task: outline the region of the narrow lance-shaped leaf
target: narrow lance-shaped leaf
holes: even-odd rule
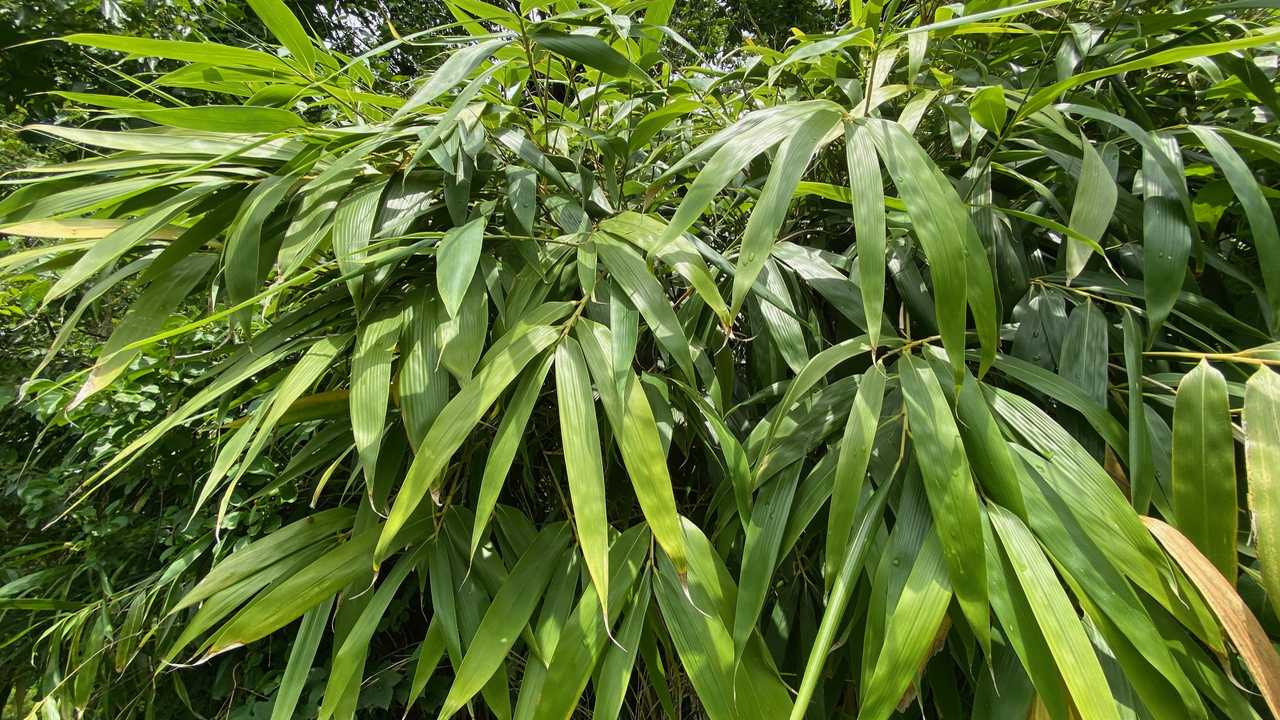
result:
[[[939,187],[934,178],[932,161],[906,130],[896,123],[872,120],[867,126],[881,158],[901,196],[912,222],[913,228],[929,262],[932,275],[935,308],[942,341],[955,372],[956,385],[961,384],[964,361],[967,286],[964,238],[954,227],[955,214],[948,208],[948,203],[959,204],[959,199],[951,189]]]
[[[599,254],[612,275],[647,322],[655,338],[662,348],[671,355],[690,381],[695,379],[690,344],[668,299],[662,286],[649,272],[642,257],[627,247],[600,239],[595,242]]]
[[[572,338],[562,338],[555,351],[557,398],[566,472],[579,544],[604,614],[608,615],[608,560],[609,546],[604,489],[603,466],[594,401],[586,364],[577,342]]]
[[[1182,175],[1183,171],[1181,151],[1174,137],[1154,135],[1155,148],[1144,148],[1142,180],[1143,206],[1143,279],[1146,302],[1152,337],[1157,333],[1172,309],[1182,288],[1187,270],[1187,262],[1191,249],[1191,231],[1181,205],[1179,193],[1163,170],[1157,152]]]
[[[1253,233],[1253,240],[1264,285],[1271,306],[1273,323],[1280,322],[1280,234],[1274,214],[1265,197],[1254,173],[1234,149],[1214,129],[1198,126],[1191,126],[1191,130],[1204,145],[1218,164],[1243,208]]]
[[[1273,607],[1280,613],[1280,378],[1264,364],[1246,383],[1243,421],[1246,433],[1246,451],[1250,506],[1255,514],[1258,537],[1257,549],[1263,584]]]
[[[464,46],[456,51],[434,72],[427,79],[392,117],[393,122],[422,107],[427,105],[463,81],[482,63],[500,49],[512,41],[506,38],[488,40],[477,44]]]
[[[103,388],[109,385],[127,369],[142,349],[125,350],[127,347],[150,337],[158,330],[195,286],[206,276],[217,259],[212,255],[195,254],[181,260],[166,274],[152,282],[131,306],[104,345],[93,368],[67,409],[72,409]]]
[[[532,412],[551,366],[553,355],[547,354],[532,368],[524,374],[505,411],[487,458],[481,483],[481,488],[475,509],[475,522],[470,545],[470,557],[474,556],[484,536],[485,530],[495,507],[510,468],[521,443]]]
[[[306,31],[298,19],[281,0],[250,0],[250,5],[258,16],[276,37],[277,40],[288,48],[291,54],[303,67],[305,73],[311,73],[315,63],[316,49]]]
[[[1187,573],[1195,587],[1211,607],[1237,649],[1258,686],[1265,701],[1273,714],[1280,712],[1280,657],[1256,617],[1212,562],[1204,555],[1179,531],[1155,518],[1143,517],[1144,524]]]
[[[763,607],[773,577],[782,538],[801,471],[801,463],[795,463],[762,486],[747,526],[738,596],[734,618],[733,633],[735,668],[741,659]]]
[[[868,319],[868,336],[872,347],[879,347],[880,324],[877,320],[883,312],[885,276],[885,239],[886,235],[884,193],[879,164],[869,130],[864,124],[845,123],[845,142],[852,203],[853,223],[856,235],[860,288],[865,312]]]
[[[1081,133],[1080,140],[1083,151],[1083,164],[1081,169],[1069,224],[1070,228],[1100,244],[1113,214],[1117,198],[1117,187],[1106,166],[1090,140]],[[1068,282],[1083,270],[1090,257],[1090,248],[1077,240],[1066,238],[1063,266]]]
[[[1142,328],[1134,314],[1125,308],[1122,318],[1126,371],[1128,384],[1129,420],[1129,475],[1132,503],[1136,511],[1141,515],[1148,514],[1151,498],[1155,489],[1155,468],[1146,416],[1146,409],[1143,391],[1143,359],[1142,350],[1144,346]]]
[[[1022,587],[1033,611],[1082,720],[1120,720],[1104,675],[1077,615],[1035,538],[1021,521],[998,505],[988,507],[990,520],[1012,565],[1017,578],[1006,578],[1010,582],[1017,581]]]
[[[730,315],[737,316],[742,304],[769,256],[799,182],[823,139],[842,120],[839,114],[820,109],[813,113],[791,136],[784,140],[744,231],[733,287]]]
[[[620,629],[617,634],[617,643],[607,647],[597,675],[597,692],[592,717],[602,720],[616,720],[624,702],[640,645],[641,633],[645,626],[646,613],[651,601],[651,570],[646,570],[624,613]]]
[[[832,587],[815,642],[810,652],[790,720],[799,720],[809,708],[809,702],[818,683],[829,653],[876,532],[880,527],[891,484],[887,483],[874,493],[861,509],[860,521],[856,522],[857,530],[848,540],[846,547],[842,549],[836,577],[831,581]]]
[[[586,319],[580,319],[575,331],[613,430],[625,465],[640,506],[655,540],[661,545],[678,571],[683,574],[687,566],[683,539],[675,502],[674,490],[653,413],[639,380],[633,372],[629,372],[625,390],[615,385],[616,377],[610,355],[613,340],[608,329]]]
[[[1173,435],[1173,504],[1179,531],[1198,548],[1234,587],[1236,575],[1237,517],[1234,440],[1226,380],[1220,372],[1203,360],[1179,383],[1174,412]]]
[[[527,330],[503,352],[502,356],[489,365],[448,404],[436,419],[421,446],[402,484],[374,553],[375,569],[390,552],[395,535],[407,522],[422,500],[435,493],[450,459],[478,422],[483,414],[529,362],[556,339],[560,330],[543,326]]]
[[[440,717],[450,717],[475,695],[497,670],[531,616],[559,564],[560,558],[572,535],[568,525],[559,524],[546,527],[522,556],[491,603],[470,644],[440,713]]]
[[[878,364],[872,366],[863,376],[845,428],[840,446],[838,463],[832,490],[826,546],[826,592],[830,594],[833,584],[840,575],[844,552],[854,525],[856,511],[862,491],[879,421],[887,377],[884,367]]]
[[[483,217],[471,221],[464,225],[449,229],[441,240],[437,254],[437,285],[445,308],[450,318],[457,316],[465,294],[473,279],[482,250],[485,221]]]
[[[393,309],[389,309],[368,319],[360,328],[352,363],[350,409],[353,432],[370,499],[372,500],[378,457],[385,423],[390,392],[392,354],[401,332],[403,313]],[[381,513],[385,508],[373,508]]]
[[[944,617],[951,598],[951,584],[936,532],[930,531],[917,555],[887,626],[884,643],[858,714],[858,720],[886,720],[894,710],[925,659]]]
[[[942,548],[956,596],[969,623],[985,652],[989,652],[990,634],[985,556],[977,497],[970,475],[969,463],[954,419],[933,371],[921,361],[907,355],[898,364],[908,417],[929,501],[940,538],[945,538]]]
[[[447,372],[441,365],[437,334],[440,323],[440,303],[433,288],[423,287],[408,297],[408,311],[404,318],[403,337],[399,375],[400,403],[411,445],[416,451],[437,417],[448,402],[449,379]]]
[[[294,643],[272,707],[271,720],[291,720],[306,683],[309,674],[332,611],[335,597],[332,597],[305,613]]]

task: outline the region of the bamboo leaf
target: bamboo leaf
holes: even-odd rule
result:
[[[476,272],[482,248],[485,218],[478,218],[460,227],[449,229],[441,240],[437,254],[437,284],[442,301],[450,319],[457,316],[465,294]]]
[[[1246,433],[1245,444],[1250,495],[1250,506],[1255,514],[1258,537],[1257,550],[1262,579],[1272,606],[1280,608],[1280,503],[1280,491],[1277,487],[1276,471],[1280,469],[1280,379],[1267,366],[1261,366],[1246,384],[1243,421]]]
[[[887,375],[882,365],[876,364],[864,373],[844,430],[832,490],[826,544],[826,591],[829,595],[836,580],[842,576],[842,565],[845,547],[850,543],[850,534],[855,525],[856,514],[879,425]]]
[[[443,718],[451,716],[473,697],[497,670],[531,616],[559,564],[559,559],[571,539],[572,533],[566,524],[558,524],[545,528],[516,565],[490,605],[468,648],[440,714]]]
[[[799,126],[794,133],[782,141],[777,158],[752,212],[743,235],[734,281],[730,315],[737,315],[745,298],[768,259],[799,182],[824,139],[841,120],[839,114],[819,108]]]
[[[1256,618],[1214,564],[1205,556],[1179,531],[1155,518],[1144,517],[1142,521],[1186,572],[1210,606],[1236,647],[1258,686],[1265,701],[1273,714],[1280,710],[1280,658]]]
[[[405,525],[423,499],[430,493],[436,493],[447,463],[488,408],[531,360],[554,341],[558,333],[555,329],[544,326],[527,330],[502,353],[500,359],[489,365],[442,410],[424,439],[402,484],[387,520],[385,528],[378,540],[373,559],[375,570],[390,552],[396,535]]]
[[[599,599],[601,611],[608,615],[609,544],[604,491],[604,474],[595,409],[586,363],[577,342],[571,338],[563,338],[557,347],[555,355],[557,398],[566,472],[574,515],[574,523],[583,557]]]
[[[870,137],[870,130],[863,124],[845,123],[844,127],[854,226],[858,249],[859,281],[864,311],[870,319],[878,318],[883,312],[885,268],[885,239],[886,235],[883,185],[874,144]],[[868,336],[872,347],[879,347],[880,323],[868,322]]]
[[[1069,225],[1071,229],[1092,240],[1100,245],[1112,217],[1117,202],[1117,189],[1114,181],[1093,144],[1081,134],[1080,141],[1083,151],[1083,164],[1080,172]],[[1077,276],[1084,268],[1090,256],[1088,246],[1068,237],[1064,251],[1064,267],[1068,281]]]
[[[531,35],[533,42],[546,49],[617,78],[629,78],[651,83],[650,78],[637,66],[602,40],[591,35],[571,34],[549,30],[542,30]]]
[[[1173,421],[1173,505],[1180,532],[1211,560],[1231,585],[1235,585],[1237,520],[1234,442],[1226,382],[1222,374],[1203,361],[1179,383]]]
[[[368,319],[359,329],[355,351],[353,356],[350,405],[352,429],[371,502],[379,453],[385,426],[390,389],[392,354],[401,333],[403,314],[392,308]],[[384,508],[374,507],[382,513]]]
[[[1118,720],[1118,715],[1105,678],[1077,616],[1045,557],[1028,529],[1016,517],[997,506],[989,506],[989,516],[1003,547],[1008,554],[1017,580],[1025,592],[1036,620],[1042,630],[1073,701],[1083,720],[1106,718]]]
[[[970,475],[970,467],[957,426],[935,375],[926,365],[908,355],[898,365],[907,412],[929,501],[940,537],[948,540],[942,550],[956,596],[966,617],[985,652],[989,652],[989,621],[985,556],[982,546],[979,505]]]

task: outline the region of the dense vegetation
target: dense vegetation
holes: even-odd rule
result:
[[[31,126],[65,159],[9,174],[1,210],[6,409],[0,448],[0,697],[17,717],[354,718],[371,716],[821,718],[1269,719],[1280,701],[1280,420],[1280,273],[1275,2],[866,2],[804,7],[673,3],[450,0],[433,27],[394,25],[376,46],[337,45],[278,0],[249,3],[274,45],[77,32],[61,41],[114,68],[117,92],[66,90],[63,123]]]

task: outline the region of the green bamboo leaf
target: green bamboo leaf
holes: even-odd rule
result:
[[[103,347],[91,371],[69,406],[69,410],[78,406],[95,393],[109,385],[125,371],[140,352],[142,348],[126,349],[153,336],[198,283],[205,277],[216,262],[216,256],[196,253],[180,261],[164,276],[152,282],[130,307]]]
[[[409,295],[402,331],[403,337],[399,375],[400,404],[411,445],[416,451],[437,417],[449,401],[449,380],[447,372],[441,365],[437,334],[440,323],[441,309],[434,288],[424,287]]]
[[[220,563],[174,606],[173,612],[198,604],[284,558],[309,546],[335,538],[336,534],[351,527],[355,515],[348,508],[336,508],[318,512],[304,520],[298,521],[267,535],[232,554]]]
[[[633,594],[624,613],[620,630],[617,634],[616,643],[607,647],[595,680],[596,694],[592,717],[604,720],[617,720],[626,694],[640,645],[641,632],[644,628],[646,613],[651,601],[651,573],[647,568],[637,589]]]
[[[900,125],[886,121],[870,121],[867,126],[881,158],[905,204],[917,237],[929,261],[933,281],[934,305],[943,344],[951,361],[957,386],[963,378],[967,288],[964,234],[955,227],[957,216],[949,207],[953,203],[959,206],[959,199],[949,185],[945,189],[939,182],[940,174],[924,151]]]
[[[795,463],[762,486],[749,521],[745,525],[745,537],[742,570],[739,580],[739,589],[733,624],[734,667],[741,663],[743,655],[764,605],[768,591],[771,585],[783,534],[789,515],[801,471],[801,463]]]
[[[1022,519],[1026,519],[1026,508],[1013,458],[983,394],[979,381],[966,371],[963,385],[959,393],[956,408],[957,427],[964,443],[966,455],[973,471],[986,495]]]
[[[1102,312],[1093,302],[1087,300],[1071,313],[1062,346],[1058,375],[1084,392],[1100,407],[1105,407],[1107,396],[1108,321]],[[1100,438],[1079,415],[1062,417],[1061,424],[1100,462],[1105,454]]]
[[[1123,462],[1128,462],[1129,435],[1126,429],[1096,400],[1080,388],[1059,375],[1047,371],[1035,365],[1010,356],[997,355],[995,366],[1011,379],[1025,387],[1044,393],[1061,403],[1082,414],[1092,427],[1113,450]]]
[[[681,575],[666,557],[659,556],[654,585],[654,593],[673,646],[708,716],[714,720],[741,718],[751,720],[783,717],[791,712],[790,697],[758,634],[753,635],[740,664],[735,667],[732,636],[727,628],[737,602],[737,589],[729,572],[703,533],[686,519],[682,523],[686,547],[690,550],[687,592],[682,586]]]
[[[826,545],[826,559],[825,590],[829,595],[837,578],[841,577],[844,549],[848,545],[873,448],[884,396],[887,374],[881,364],[875,364],[862,376],[857,396],[850,411],[839,450],[838,463],[833,484]]]
[[[404,314],[397,309],[388,308],[368,318],[358,329],[356,347],[352,358],[350,412],[354,437],[369,495],[372,501],[380,446],[385,427],[390,390],[392,355],[401,332]]]
[[[61,276],[44,298],[45,304],[65,295],[141,242],[147,239],[197,202],[221,187],[224,183],[203,183],[179,193],[152,208],[148,213],[133,221],[121,225],[91,245],[89,251],[77,261],[75,265]]]
[[[710,156],[709,162],[700,170],[671,219],[663,236],[650,253],[659,255],[668,244],[684,234],[702,214],[717,194],[727,186],[753,159],[796,133],[801,125],[812,117],[826,115],[843,115],[843,108],[828,101],[810,101],[785,105],[753,113],[705,142],[658,178],[655,185],[685,166]]]
[[[521,443],[532,412],[551,366],[553,356],[547,353],[536,366],[524,374],[505,411],[487,458],[475,511],[475,523],[471,538],[469,557],[474,557],[483,537],[513,461]]]
[[[292,74],[292,69],[280,59],[267,53],[208,42],[189,42],[97,34],[72,34],[62,38],[63,42],[117,51],[144,57],[153,57],[234,67],[259,68]]]
[[[499,668],[521,631],[527,624],[560,562],[560,558],[572,537],[572,531],[566,523],[547,526],[523,555],[493,600],[470,644],[440,713],[440,717],[450,717],[472,698]]]
[[[291,720],[305,686],[336,599],[332,597],[305,613],[272,706],[271,720]]]
[[[1034,470],[1022,465],[1022,480],[1030,508],[1030,526],[1050,553],[1076,596],[1105,637],[1122,666],[1130,670],[1135,689],[1157,710],[1169,717],[1205,717],[1205,711],[1195,691],[1173,659],[1146,611],[1128,583],[1107,559],[1101,548],[1088,537],[1058,493]]]
[[[1280,30],[1269,28],[1250,35],[1227,41],[1162,50],[1130,61],[1083,73],[1079,73],[1040,90],[1025,103],[1015,117],[1015,121],[1029,116],[1045,107],[1067,90],[1108,76],[1180,62],[1191,59],[1211,56],[1275,42]]]
[[[937,533],[930,530],[912,566],[887,626],[884,643],[859,710],[858,720],[886,720],[894,710],[925,659],[946,613],[952,594],[951,584]]]
[[[998,134],[1002,132],[1007,116],[1008,110],[1003,87],[997,85],[984,87],[974,92],[969,105],[970,114],[975,122],[992,133]]]
[[[210,642],[205,654],[206,658],[255,641],[281,628],[361,576],[368,574],[372,551],[386,528],[382,525],[376,525],[361,532],[292,575],[285,581],[273,586],[223,627]],[[430,519],[416,519],[396,529],[396,537],[390,539],[389,544],[410,542],[424,536],[430,530]]]
[[[553,654],[532,716],[532,720],[569,720],[611,635],[609,628],[617,619],[638,576],[649,546],[650,536],[643,524],[633,527],[619,535],[610,549],[608,565],[612,573],[608,583],[610,611],[607,616],[602,613],[598,595],[590,591],[584,593],[564,625]]]
[[[1080,172],[1069,225],[1071,229],[1089,238],[1100,245],[1114,212],[1117,198],[1117,187],[1105,164],[1091,142],[1081,133],[1080,142],[1083,152],[1083,164]],[[1063,267],[1069,282],[1083,270],[1090,256],[1089,247],[1069,237],[1065,244]]]
[[[436,670],[440,660],[446,650],[440,615],[433,615],[424,638],[419,647],[417,660],[411,684],[411,688],[406,703],[412,705],[419,697]]]
[[[736,316],[753,284],[768,259],[799,182],[826,136],[841,122],[842,115],[820,107],[798,127],[793,134],[783,140],[776,159],[744,230],[734,281],[730,315]]]
[[[571,338],[563,338],[555,351],[557,397],[561,434],[566,471],[579,545],[603,612],[608,615],[608,575],[609,543],[604,491],[604,474],[594,399],[585,360],[577,342]]]
[[[197,508],[201,507],[235,462],[239,461],[239,467],[224,497],[219,510],[219,518],[225,515],[233,488],[249,469],[252,463],[275,435],[276,428],[300,412],[299,399],[333,363],[338,354],[351,342],[351,334],[322,338],[310,347],[284,380],[257,409],[219,454],[196,503]],[[340,409],[346,411],[347,403],[340,403]]]
[[[1010,513],[997,506],[989,506],[989,518],[1011,562],[1018,582],[1025,592],[1028,600],[1082,720],[1120,719],[1111,697],[1105,677],[1076,613],[1034,537],[1022,522]]]
[[[316,61],[316,49],[306,31],[298,19],[281,0],[250,0],[250,6],[279,42],[289,49],[290,53],[302,66],[305,73],[310,73]]]
[[[1156,149],[1144,148],[1142,181],[1144,231],[1143,276],[1151,334],[1155,334],[1168,316],[1176,301],[1186,275],[1188,258],[1191,248],[1191,231],[1181,207],[1179,192],[1163,171],[1159,156],[1174,167],[1179,175],[1183,175],[1182,154],[1176,139],[1165,136],[1156,136]]]
[[[655,256],[672,267],[692,285],[703,300],[723,322],[728,322],[728,309],[708,269],[697,248],[683,235],[667,243],[665,248]],[[652,256],[666,230],[666,224],[660,219],[650,215],[642,215],[632,212],[624,212],[599,222],[599,229],[615,237],[631,242]]]
[[[1192,125],[1191,130],[1204,145],[1218,164],[1244,210],[1253,233],[1253,239],[1264,284],[1271,307],[1274,329],[1280,315],[1280,235],[1274,215],[1263,194],[1254,173],[1234,149],[1214,129]]]
[[[882,314],[885,279],[885,197],[875,147],[866,124],[845,123],[846,155],[850,180],[853,221],[858,249],[859,281],[864,311],[869,318],[876,319]],[[875,322],[867,322],[868,339],[873,347],[879,347],[880,325]]]
[[[689,342],[661,285],[650,273],[643,258],[625,246],[603,240],[596,240],[596,246],[603,262],[650,326],[656,340],[673,358],[690,381],[696,378]]]
[[[796,406],[797,402],[838,365],[873,350],[865,336],[859,336],[840,343],[814,356],[798,373],[788,386],[782,399],[772,412],[772,419],[765,430],[763,442],[753,448],[756,460],[755,487],[764,480],[763,472],[775,439],[783,422]]]
[[[764,301],[760,305],[760,313],[769,332],[770,342],[778,351],[787,365],[793,372],[800,372],[809,360],[809,355],[805,333],[795,315],[795,310],[790,291],[775,261],[771,258],[765,261],[758,278],[774,297],[778,298],[779,304]]]
[[[686,569],[685,549],[676,508],[672,481],[651,407],[636,375],[628,370],[626,388],[621,388],[615,383],[619,373],[612,366],[611,356],[612,336],[608,329],[588,320],[580,319],[575,332],[604,407],[641,509],[655,540],[661,545],[678,571],[683,574]]]
[[[332,236],[333,251],[340,271],[345,275],[352,275],[362,268],[372,236],[380,199],[389,181],[389,176],[381,176],[372,182],[359,185],[349,192],[338,205],[334,213]],[[366,277],[355,275],[347,280],[347,285],[358,307],[363,307]]]
[[[437,253],[437,264],[436,275],[439,292],[449,317],[453,319],[457,316],[465,294],[471,283],[477,269],[483,243],[483,234],[485,227],[485,218],[478,218],[460,227],[450,228],[441,240]]]
[[[682,98],[673,102],[665,104],[649,113],[637,123],[628,136],[628,149],[632,152],[643,148],[646,143],[675,120],[696,110],[703,107],[703,103],[690,98]]]
[[[891,484],[886,482],[860,509],[849,528],[857,527],[857,532],[847,538],[846,547],[841,550],[841,558],[819,629],[815,643],[809,654],[802,680],[791,715],[789,720],[800,720],[809,706],[809,702],[816,687],[857,580],[860,575],[875,533],[880,527]]]
[[[631,78],[647,83],[652,83],[651,79],[636,65],[599,38],[591,35],[571,34],[549,30],[541,30],[530,36],[534,43],[551,52],[573,60],[617,78]]]
[[[1203,361],[1179,383],[1174,413],[1173,432],[1173,503],[1179,531],[1199,549],[1234,586],[1236,576],[1237,516],[1234,438],[1226,380],[1207,360]]]
[[[323,701],[318,714],[318,720],[327,720],[336,713],[343,714],[341,704],[348,700],[348,688],[354,683],[358,687],[373,635],[404,581],[434,547],[432,543],[422,542],[410,552],[403,555],[381,583],[371,598],[366,595],[367,601],[343,636],[340,615],[335,619],[335,644],[337,648],[334,654]],[[349,600],[343,607],[354,611],[358,605]]]
[[[237,133],[247,135],[262,133],[280,133],[305,125],[304,121],[294,113],[280,108],[226,105],[201,106],[128,111],[130,115],[161,125],[195,131]]]
[[[392,121],[396,121],[421,108],[426,106],[463,81],[495,53],[512,41],[508,38],[487,40],[473,45],[467,45],[458,49],[433,73],[427,79],[392,117]]]
[[[1267,366],[1261,366],[1246,384],[1243,422],[1246,433],[1246,454],[1250,493],[1250,507],[1256,515],[1258,538],[1257,549],[1263,584],[1273,607],[1280,607],[1280,507],[1280,492],[1277,488],[1277,473],[1280,469],[1280,379]]]
[[[1132,312],[1126,308],[1122,317],[1124,341],[1125,362],[1129,395],[1129,477],[1133,507],[1141,515],[1148,514],[1151,499],[1156,489],[1156,473],[1143,395],[1143,360],[1142,349],[1145,345],[1141,326]]]
[[[544,326],[525,330],[517,340],[454,397],[438,416],[424,439],[402,484],[374,553],[373,563],[376,569],[392,549],[395,538],[428,493],[436,494],[449,460],[479,421],[482,415],[531,360],[559,337],[559,330]]]
[[[438,342],[441,354],[440,362],[462,387],[471,382],[482,353],[489,326],[488,297],[483,277],[478,269],[466,288],[457,316],[451,319],[442,316],[438,331]]]
[[[990,650],[989,621],[985,555],[982,544],[981,519],[963,443],[948,404],[934,374],[927,365],[906,355],[899,363],[903,394],[928,498],[940,536],[948,539],[942,550],[956,596],[969,623],[985,652]]]

